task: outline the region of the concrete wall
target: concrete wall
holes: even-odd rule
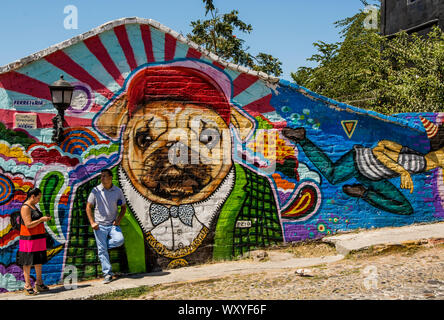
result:
[[[444,121],[444,114],[422,114],[424,125],[419,114],[404,114],[390,117],[359,109],[325,98],[296,85],[224,63],[217,57],[198,50],[181,36],[151,20],[123,19],[114,22],[2,68],[0,77],[0,292],[11,291],[24,287],[23,269],[15,263],[20,234],[11,228],[10,216],[19,210],[30,187],[38,187],[44,192],[39,206],[42,212],[54,218],[45,227],[52,241],[47,250],[49,262],[42,267],[46,284],[60,283],[76,269],[80,280],[102,275],[97,255],[95,239],[85,213],[86,200],[93,187],[99,184],[99,172],[106,167],[113,170],[115,184],[123,190],[129,208],[120,226],[125,236],[125,246],[110,251],[114,271],[138,273],[236,257],[255,248],[288,242],[316,239],[342,231],[405,225],[443,220],[444,183],[443,170],[442,131],[430,138]],[[65,116],[64,141],[59,145],[52,143],[54,108],[47,87],[61,76],[76,86],[73,101]],[[281,132],[284,127],[306,129],[299,142],[290,140]],[[411,171],[402,181],[392,158]],[[401,188],[409,176],[414,188]],[[441,150],[431,154],[431,142]],[[361,198],[352,193],[347,185],[355,192],[364,191]]]

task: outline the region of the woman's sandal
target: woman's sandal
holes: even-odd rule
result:
[[[32,288],[24,288],[25,294],[28,295],[36,295],[40,293],[36,291],[35,292],[34,288],[30,287]]]
[[[42,292],[49,291],[49,287],[45,286],[47,285],[42,284],[42,285],[37,284],[35,285],[37,292]]]

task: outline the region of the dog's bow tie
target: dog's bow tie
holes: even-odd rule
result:
[[[154,227],[168,220],[170,216],[175,218],[178,217],[182,223],[188,226],[192,227],[192,220],[195,213],[193,206],[189,204],[185,205],[176,206],[172,206],[169,208],[163,205],[153,203],[150,207],[150,215],[152,223]]]

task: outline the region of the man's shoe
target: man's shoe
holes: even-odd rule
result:
[[[112,276],[110,275],[106,275],[103,281],[103,284],[107,284],[111,282],[112,280]]]
[[[364,197],[367,190],[365,187],[359,184],[356,184],[352,185],[344,185],[343,188],[342,187],[344,193],[352,197],[358,198],[362,198]]]
[[[282,130],[283,135],[287,138],[296,143],[298,143],[301,141],[306,139],[306,132],[305,128],[302,127],[294,129],[292,128],[287,127]]]

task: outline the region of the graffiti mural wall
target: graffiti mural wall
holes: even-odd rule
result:
[[[50,237],[48,252],[49,262],[42,267],[46,284],[62,283],[67,270],[75,266],[80,280],[101,276],[94,236],[86,215],[86,200],[93,187],[99,184],[100,171],[106,168],[113,170],[115,184],[123,190],[129,208],[121,224],[125,239],[125,246],[109,251],[114,271],[137,273],[233,258],[259,247],[318,238],[339,232],[362,228],[397,226],[444,220],[444,114],[406,114],[387,116],[341,104],[293,84],[230,65],[186,42],[181,36],[151,20],[121,19],[0,69],[0,292],[19,290],[24,286],[23,270],[16,263],[19,233],[12,225],[29,188],[38,187],[44,192],[39,204],[40,211],[53,217],[45,226]],[[52,142],[54,109],[48,86],[61,76],[75,86],[71,105],[65,114],[63,140],[59,145]]]

